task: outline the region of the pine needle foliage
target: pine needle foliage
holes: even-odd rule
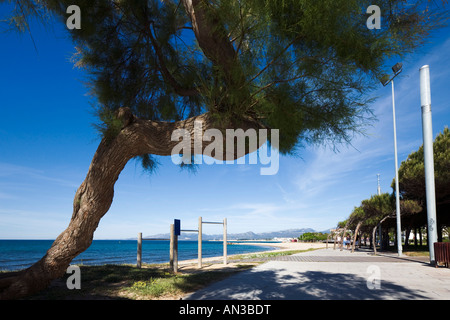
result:
[[[437,135],[433,143],[434,173],[435,171],[435,186],[436,200],[438,209],[446,207],[448,211],[450,204],[450,131],[448,127],[445,127],[444,130]],[[425,173],[423,144],[418,150],[411,153],[406,160],[402,162],[399,168],[399,185],[401,194],[405,198],[418,200],[425,203],[426,199]],[[391,185],[395,185],[395,178]]]
[[[228,39],[234,50],[233,61],[225,65],[204,53],[193,31],[193,25],[181,0],[48,0],[44,1],[16,0],[17,5],[27,3],[27,8],[44,4],[45,9],[57,15],[64,24],[68,16],[65,9],[72,4],[79,5],[82,13],[82,29],[70,31],[77,49],[76,65],[88,71],[92,90],[100,108],[101,132],[107,135],[117,133],[116,125],[111,117],[119,107],[129,107],[138,118],[172,122],[208,112],[222,125],[238,127],[240,120],[250,118],[269,128],[280,129],[280,152],[291,153],[303,143],[329,143],[333,146],[350,142],[355,134],[364,133],[365,128],[375,120],[370,107],[373,100],[370,92],[379,85],[379,80],[389,69],[393,59],[400,59],[423,44],[432,30],[442,25],[449,14],[442,3],[423,0],[377,0],[382,13],[382,29],[369,31],[366,24],[369,15],[365,11],[373,2],[368,0],[200,0],[199,5],[206,10],[212,34]]]

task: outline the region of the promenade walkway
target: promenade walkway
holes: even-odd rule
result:
[[[187,296],[183,299],[201,300],[205,299],[228,300],[274,300],[278,299],[303,300],[331,299],[360,300],[410,300],[414,299],[423,300],[435,299],[444,300],[450,299],[450,268],[437,268],[430,266],[427,258],[399,257],[395,254],[383,254],[375,257],[366,251],[356,251],[352,253],[347,250],[340,251],[329,248],[287,256],[278,257],[251,269],[237,274]]]

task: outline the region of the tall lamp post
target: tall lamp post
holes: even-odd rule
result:
[[[430,258],[430,263],[434,266],[436,262],[435,259],[434,244],[437,240],[436,206],[435,190],[434,171],[433,139],[432,126],[430,79],[430,72],[428,64],[420,68],[420,92],[422,115],[423,141],[425,178],[427,211],[428,239]]]
[[[392,96],[393,118],[394,141],[395,163],[395,176],[396,210],[397,232],[397,239],[398,255],[402,257],[402,241],[401,230],[400,207],[399,188],[398,165],[397,147],[396,126],[395,106],[394,85],[394,78],[402,72],[402,63],[396,63],[392,68],[394,74],[392,78],[388,75],[384,76],[381,80],[382,86],[387,86],[390,82],[392,85]]]

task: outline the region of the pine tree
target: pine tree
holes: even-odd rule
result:
[[[437,135],[433,143],[434,168],[437,224],[438,224],[438,239],[442,240],[442,228],[450,226],[450,166],[450,131],[447,126],[444,130]],[[424,157],[423,144],[418,150],[411,153],[406,160],[402,162],[399,168],[399,186],[401,195],[403,199],[409,199],[417,201],[422,204],[424,210],[421,212],[422,218],[418,217],[410,223],[416,227],[422,227],[426,220],[426,191],[425,180]],[[392,185],[396,182],[394,178]]]
[[[0,280],[1,297],[20,297],[46,287],[51,280],[61,276],[73,258],[90,246],[95,228],[112,203],[115,182],[129,159],[140,157],[144,167],[151,170],[156,167],[153,155],[168,156],[177,142],[171,141],[171,132],[183,127],[192,134],[195,121],[203,121],[203,129],[215,128],[223,131],[228,128],[256,129],[271,128],[280,130],[279,150],[285,154],[294,153],[299,144],[328,143],[333,146],[349,142],[355,134],[363,133],[365,127],[373,118],[370,107],[372,100],[369,94],[385,71],[387,60],[403,57],[423,44],[431,30],[439,25],[446,16],[437,5],[425,1],[383,0],[377,1],[382,13],[382,29],[373,31],[366,26],[368,0],[163,0],[77,0],[82,13],[81,28],[69,31],[77,50],[76,65],[86,70],[90,77],[90,87],[95,97],[100,124],[99,129],[103,136],[85,179],[75,194],[72,218],[68,227],[55,241],[44,257],[31,267],[10,278]],[[72,0],[16,0],[10,23],[27,31],[27,18],[33,15],[56,14],[64,24],[68,16],[66,11]]]

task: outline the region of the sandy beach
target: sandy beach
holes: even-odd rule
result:
[[[325,248],[327,244],[319,242],[315,243],[297,242],[282,242],[278,243],[268,242],[267,243],[261,242],[249,242],[242,243],[243,244],[249,245],[270,246],[277,248],[276,251],[283,250],[283,251],[292,250],[306,250],[314,248]],[[241,243],[236,243],[237,245]]]
[[[256,254],[285,251],[298,250],[318,249],[327,247],[325,243],[315,243],[293,242],[281,242],[277,243],[273,242],[256,242],[246,241],[244,242],[237,242],[232,245],[238,245],[242,244],[269,247],[273,247],[273,250],[261,251],[254,253]],[[202,258],[202,270],[214,269],[223,268],[234,268],[238,266],[244,264],[241,262],[234,262],[232,257],[241,256],[245,256],[252,255],[252,253],[245,253],[247,254],[228,255],[228,261],[227,265],[223,265],[223,256],[212,257],[206,258]],[[183,260],[178,262],[179,271],[184,272],[188,272],[192,271],[197,268],[198,259],[192,259],[190,260]]]

